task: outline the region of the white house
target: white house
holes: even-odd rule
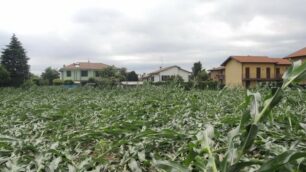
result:
[[[166,68],[161,68],[158,70],[150,73],[144,77],[143,76],[143,80],[148,81],[157,82],[166,81],[172,76],[180,76],[183,78],[184,82],[188,82],[191,75],[191,72],[190,72],[186,70],[181,68],[181,67],[174,65],[176,66],[164,67]]]
[[[91,78],[99,77],[99,71],[108,67],[110,67],[111,66],[101,63],[82,62],[78,62],[68,65],[64,65],[60,70],[61,77],[59,77],[63,80],[72,80],[75,82],[85,81]]]

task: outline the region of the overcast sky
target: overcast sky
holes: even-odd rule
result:
[[[220,65],[229,55],[265,55],[273,57],[283,57],[306,46],[306,6],[304,0],[0,0],[0,48],[3,49],[8,44],[13,33],[15,33],[25,48],[30,59],[31,71],[36,74],[40,74],[48,65],[58,69],[64,64],[82,61],[100,62],[121,67],[126,67],[129,71],[134,70],[139,73],[153,71],[161,66],[178,65],[190,70],[193,63],[200,60],[205,68],[209,68]]]

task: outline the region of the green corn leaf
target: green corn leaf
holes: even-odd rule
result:
[[[302,63],[302,61],[301,60],[294,62],[292,68],[291,66],[283,76],[283,82],[284,82],[282,87],[283,89],[287,87],[287,86],[293,82],[298,82],[306,79],[306,73],[305,75],[306,67],[306,63]]]
[[[238,151],[240,155],[239,156],[239,157],[249,149],[252,145],[257,135],[258,130],[258,126],[253,124],[248,126],[246,131],[244,135],[241,137],[243,138],[242,143],[239,148],[239,151]]]
[[[162,160],[164,161],[159,160],[154,163],[156,167],[159,167],[157,168],[162,169],[166,171],[177,172],[189,172],[190,170],[186,167],[183,166],[179,164],[174,162],[168,161]]]
[[[240,162],[235,164],[231,166],[230,167],[228,171],[226,172],[238,172],[242,170],[243,168],[248,167],[254,165],[260,164],[263,162],[257,161],[248,161],[246,162]]]
[[[289,150],[277,156],[263,164],[258,171],[261,172],[269,172],[274,171],[281,167],[282,166],[287,164],[298,159],[302,158],[306,158],[306,152],[301,152],[290,150]]]

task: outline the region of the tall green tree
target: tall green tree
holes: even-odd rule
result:
[[[138,81],[138,79],[139,81],[138,76],[135,71],[132,71],[127,73],[127,79],[126,77],[127,81]]]
[[[60,73],[55,69],[50,68],[52,67],[48,67],[48,69],[47,67],[43,73],[42,72],[41,78],[45,80],[48,80],[50,86],[51,85],[53,84],[53,80],[56,79],[58,79],[60,75]]]
[[[21,43],[14,34],[11,38],[11,42],[6,47],[3,51],[2,54],[1,59],[1,63],[6,70],[8,71],[10,79],[8,85],[11,86],[19,86],[23,84],[30,76],[28,61],[29,59],[26,54],[26,52]]]
[[[202,65],[200,61],[195,63],[194,64],[192,68],[192,77],[195,79],[197,76],[200,71],[201,73],[202,67]]]

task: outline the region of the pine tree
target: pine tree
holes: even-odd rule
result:
[[[14,34],[11,38],[11,41],[9,45],[3,50],[1,58],[1,63],[3,67],[7,70],[10,75],[9,87],[10,86],[19,86],[23,84],[27,79],[29,79],[30,74],[29,70],[28,59],[26,55],[25,49],[23,48],[21,43]]]

